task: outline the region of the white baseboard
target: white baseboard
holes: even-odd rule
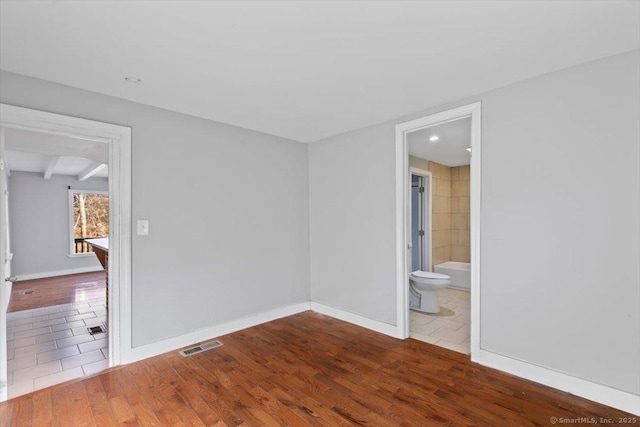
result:
[[[134,348],[122,355],[122,363],[130,363],[151,357],[196,343],[201,342],[284,317],[310,310],[327,315],[398,339],[398,328],[394,325],[374,320],[343,310],[315,302],[304,302],[271,310],[157,342]],[[480,349],[471,356],[473,362],[548,386],[615,408],[640,416],[640,396],[578,378],[529,363],[485,350]]]
[[[29,274],[24,274],[16,275],[19,281],[28,280],[38,279],[42,278],[55,277],[67,275],[84,273],[101,271],[105,270],[100,266],[95,266],[91,267],[86,267],[71,269],[54,271],[37,273]]]
[[[133,348],[122,355],[122,363],[125,364],[148,358],[196,343],[205,341],[257,325],[306,311],[310,309],[309,302],[304,302],[267,311],[203,329],[192,332],[179,336]]]
[[[640,396],[578,378],[506,356],[480,349],[472,355],[472,360],[477,363],[560,390],[624,411],[640,416]],[[349,312],[314,302],[310,302],[311,310],[390,336],[397,338],[399,337],[396,326],[374,320]]]
[[[640,396],[572,376],[516,359],[481,349],[472,354],[472,361],[498,370],[548,386],[636,415],[640,415]]]
[[[311,310],[323,314],[378,332],[398,339],[398,330],[397,326],[374,320],[350,312],[315,302],[310,302]]]

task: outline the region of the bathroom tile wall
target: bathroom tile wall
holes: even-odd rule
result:
[[[433,254],[432,258],[433,266],[450,260],[451,252],[451,245],[450,241],[451,233],[450,201],[451,187],[451,168],[440,164],[409,155],[409,166],[415,168],[421,169],[432,173],[432,190],[433,194],[432,199],[432,244]]]
[[[432,174],[432,190],[433,194],[432,199],[432,244],[433,256],[432,255],[433,266],[451,260],[451,193],[452,189],[451,174],[451,168],[444,165],[429,161],[429,170]]]
[[[470,165],[451,168],[451,187],[450,210],[451,222],[450,233],[450,261],[470,262]]]
[[[449,261],[470,262],[470,166],[449,167],[438,163],[411,156],[409,156],[409,166],[432,172],[432,245],[433,255],[432,260],[434,266]]]

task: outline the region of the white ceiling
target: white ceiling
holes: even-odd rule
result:
[[[432,161],[452,167],[470,164],[470,153],[465,148],[471,146],[471,118],[467,118],[449,122],[410,133],[407,141],[409,154],[423,159]],[[432,141],[428,139],[432,136],[438,136],[438,141]]]
[[[44,178],[48,170],[51,175],[72,175],[81,179],[89,174],[93,177],[100,177],[104,178],[108,176],[108,167],[97,168],[100,164],[108,165],[108,144],[99,142],[87,141],[61,136],[10,128],[5,128],[6,162],[10,173],[16,171],[42,173]]]
[[[72,1],[5,1],[0,2],[0,68],[35,77],[306,142],[403,116],[554,70],[640,48],[640,1],[530,1],[320,2]],[[125,75],[142,78],[141,85],[124,82]]]
[[[29,153],[18,151],[6,150],[6,160],[11,172],[18,171],[40,173],[44,175],[51,161],[52,156],[39,153]],[[89,167],[91,161],[85,158],[64,156],[58,159],[53,171],[52,175],[63,175],[78,176]],[[108,176],[108,169],[104,168],[91,176],[105,178]]]

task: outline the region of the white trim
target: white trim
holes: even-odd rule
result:
[[[131,350],[131,189],[131,128],[112,124],[8,105],[0,103],[0,125],[8,127],[65,136],[83,140],[107,143],[109,147],[109,158],[110,174],[109,185],[110,207],[109,295],[109,366],[119,365],[121,361],[129,358],[128,354]]]
[[[397,314],[396,329],[397,327],[396,336],[404,340],[408,337],[409,317],[409,311],[406,302],[408,299],[408,290],[409,286],[408,277],[408,251],[409,249],[406,237],[407,235],[407,216],[411,213],[406,209],[407,189],[408,184],[406,172],[408,168],[408,152],[405,141],[405,129],[400,125],[396,125],[396,228],[396,286],[397,290],[396,301],[396,310]]]
[[[582,379],[523,361],[488,351],[480,348],[474,358],[477,363],[505,372],[551,387],[615,408],[640,416],[640,396]]]
[[[3,127],[26,130],[90,141],[108,143],[113,142],[113,140],[121,140],[124,134],[130,133],[130,128],[117,125],[74,117],[26,108],[19,107],[6,104],[0,104],[0,120]]]
[[[109,269],[108,273],[111,281],[116,281],[119,285],[109,289],[109,331],[118,331],[118,340],[109,335],[109,352],[110,366],[118,365],[128,358],[128,354],[132,349],[131,264],[132,219],[131,212],[131,128],[123,128],[126,130],[121,144],[110,144],[109,158],[110,230]],[[114,240],[115,235],[118,239]]]
[[[11,275],[11,257],[7,255],[10,250],[10,241],[8,222],[8,195],[6,191],[8,184],[7,178],[8,166],[5,162],[5,128],[0,125],[0,197],[3,203],[0,207],[0,300],[0,333],[2,334],[0,348],[0,403],[8,399],[8,356],[7,341],[5,338],[5,333],[7,329],[7,310],[10,299],[12,284],[10,281],[6,281],[5,278]]]
[[[91,252],[86,253],[69,254],[65,255],[69,258],[81,258],[92,257],[95,255]]]
[[[360,326],[398,339],[397,332],[397,326],[367,318],[360,315],[322,304],[314,302],[310,303],[311,310],[328,316]]]
[[[132,348],[122,363],[130,363],[168,352],[173,351],[186,346],[205,341],[251,327],[285,317],[300,313],[310,309],[309,301],[270,310],[195,331],[160,341]]]
[[[475,361],[474,354],[480,350],[480,208],[481,187],[480,183],[481,171],[481,102],[471,104],[402,123],[396,125],[396,262],[397,272],[396,276],[397,298],[397,336],[403,339],[409,337],[409,313],[408,274],[408,217],[409,213],[408,180],[408,150],[406,137],[408,133],[467,117],[471,117],[471,145],[472,149],[471,166],[471,212],[470,231],[472,244],[471,252],[471,359]]]
[[[475,103],[473,108],[471,126],[471,154],[470,177],[470,219],[471,259],[470,317],[471,321],[470,344],[471,360],[475,362],[475,354],[479,353],[481,344],[481,317],[480,313],[481,305],[481,223],[481,156],[482,138],[481,125],[482,121],[481,114],[481,103]]]
[[[92,272],[105,271],[101,266],[95,266],[93,267],[86,267],[70,269],[53,271],[36,273],[28,274],[22,274],[17,276],[19,281],[31,280],[51,277],[66,276],[64,275],[78,274]]]

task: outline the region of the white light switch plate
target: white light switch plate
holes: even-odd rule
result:
[[[149,220],[138,220],[137,223],[137,235],[141,236],[145,235],[149,235]]]

